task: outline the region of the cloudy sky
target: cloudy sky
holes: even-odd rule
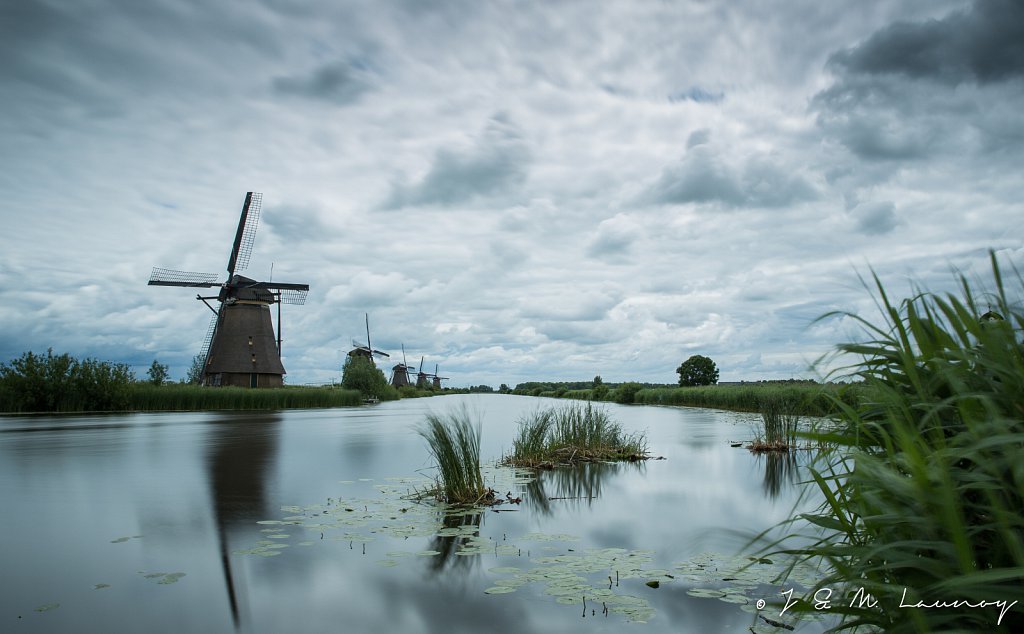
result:
[[[1020,0],[736,1],[583,1],[93,0],[29,0],[0,7],[0,362],[45,349],[130,363],[142,374],[155,357],[181,377],[202,343],[211,313],[187,289],[146,286],[152,266],[223,274],[246,190],[264,193],[263,213],[247,276],[312,286],[305,306],[284,306],[284,362],[292,384],[331,381],[369,312],[374,346],[441,370],[453,385],[516,383],[527,380],[676,381],[675,367],[692,353],[713,357],[724,381],[814,376],[809,363],[855,333],[849,319],[812,320],[834,309],[867,315],[872,301],[857,278],[873,268],[898,295],[915,282],[937,291],[951,287],[953,267],[983,280],[990,248],[1006,261],[1024,265],[1024,7]]]

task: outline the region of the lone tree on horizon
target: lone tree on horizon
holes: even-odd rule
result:
[[[711,385],[718,383],[719,372],[714,361],[708,357],[700,355],[693,355],[681,364],[676,371],[679,375],[679,385],[685,387]]]

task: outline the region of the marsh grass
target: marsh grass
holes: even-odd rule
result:
[[[839,412],[841,404],[856,405],[862,397],[863,389],[862,385],[839,384],[821,384],[813,382],[795,382],[791,383],[755,383],[732,385],[720,385],[696,387],[659,387],[642,389],[635,394],[634,403],[653,405],[671,405],[723,409],[734,411],[758,412],[765,398],[794,403],[794,413],[802,416],[828,416]]]
[[[874,295],[885,320],[875,325],[855,315],[845,315],[863,324],[868,341],[840,345],[838,353],[856,359],[846,368],[868,384],[870,399],[858,407],[842,404],[842,427],[820,435],[839,447],[809,470],[824,501],[817,510],[793,518],[782,527],[809,545],[787,547],[783,540],[772,542],[765,552],[788,553],[798,559],[824,563],[828,572],[806,596],[824,587],[835,591],[831,612],[843,616],[842,629],[881,629],[888,632],[967,631],[1024,631],[1024,610],[1018,604],[1024,582],[1024,358],[1021,341],[1024,313],[1008,296],[995,255],[991,256],[995,292],[982,296],[960,275],[958,295],[923,293],[895,304],[875,276]],[[850,601],[848,593],[862,587],[877,602],[875,606]],[[901,609],[900,605],[932,605],[938,601],[955,604],[944,607]],[[994,305],[986,310],[975,303],[977,297],[992,296]],[[1015,268],[1018,298],[1024,288],[1024,280]]]
[[[136,411],[192,411],[215,410],[274,410],[279,409],[357,406],[362,404],[362,397],[358,391],[332,387],[305,387],[295,386],[257,389],[233,387],[221,387],[215,388],[192,385],[181,385],[173,384],[158,386],[136,382],[129,390],[128,409]]]
[[[643,460],[648,457],[646,436],[642,433],[625,433],[619,424],[613,421],[607,411],[590,403],[572,403],[538,411],[520,420],[511,454],[503,457],[503,463],[514,466],[535,467],[551,467],[582,462],[626,460],[630,461]]]
[[[798,411],[798,403],[792,399],[782,398],[775,395],[766,395],[761,398],[759,405],[762,422],[762,429],[749,447],[751,451],[756,453],[769,452],[787,452],[797,448],[797,435],[800,417],[793,412]]]
[[[449,504],[480,504],[493,497],[493,492],[485,486],[480,466],[480,423],[474,423],[467,407],[460,407],[441,415],[429,413],[418,432],[427,442],[430,453],[435,460],[438,471],[436,488],[428,493]]]

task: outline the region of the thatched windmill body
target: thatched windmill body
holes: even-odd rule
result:
[[[199,288],[220,288],[218,295],[205,297],[197,294],[196,298],[204,302],[214,313],[201,354],[204,358],[203,384],[214,386],[277,387],[282,386],[285,370],[281,361],[281,304],[304,304],[309,284],[258,281],[236,273],[247,268],[259,219],[262,197],[259,193],[247,192],[227,266],[227,281],[218,283],[216,274],[200,273],[154,268],[148,285]],[[271,317],[270,307],[276,303],[278,308],[276,337]],[[219,305],[215,308],[208,300],[216,300]]]

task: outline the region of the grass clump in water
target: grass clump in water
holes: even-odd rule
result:
[[[619,424],[613,421],[607,411],[590,403],[573,403],[538,411],[519,421],[518,431],[511,453],[502,460],[506,464],[516,466],[550,468],[557,466],[590,461],[643,460],[648,458],[646,435],[642,433],[626,434]]]
[[[480,466],[480,425],[473,422],[467,409],[463,407],[442,415],[427,413],[425,424],[417,431],[428,443],[429,450],[436,463],[438,470],[437,485],[433,492],[437,498],[450,504],[476,504],[487,502],[495,493],[485,486]]]
[[[1024,577],[1024,395],[1024,316],[1018,296],[1024,295],[1024,280],[1017,271],[1017,299],[1009,300],[995,256],[991,255],[994,292],[981,294],[961,275],[958,294],[919,293],[901,302],[892,302],[876,276],[874,283],[876,302],[884,318],[878,325],[852,314],[865,328],[867,340],[839,346],[838,353],[855,357],[848,370],[866,383],[869,397],[859,406],[842,406],[841,426],[819,436],[838,447],[810,471],[825,501],[818,509],[787,521],[787,534],[803,532],[809,545],[778,550],[810,561],[822,561],[828,571],[807,595],[828,587],[839,597],[862,588],[877,604],[838,599],[832,602],[832,612],[845,618],[840,628],[893,632],[965,631],[1024,631],[1024,612],[1019,604]],[[975,303],[985,297],[986,308]]]
[[[763,431],[759,433],[748,449],[754,453],[771,452],[777,451],[786,452],[797,447],[797,429],[799,422],[799,416],[794,413],[797,409],[797,403],[785,398],[774,395],[766,395],[759,400],[759,407],[763,425]]]

